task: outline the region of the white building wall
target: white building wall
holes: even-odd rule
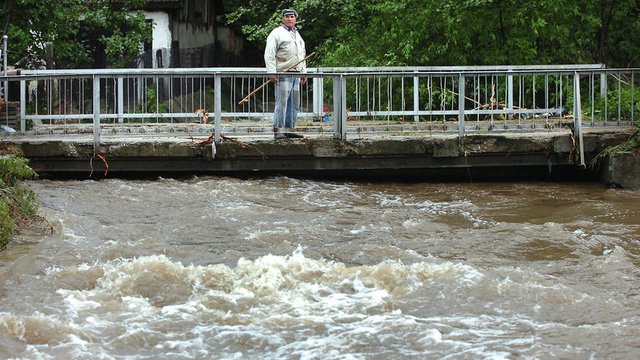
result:
[[[162,12],[145,12],[145,17],[148,19],[153,21],[152,45],[153,57],[153,68],[158,68],[156,53],[159,49],[162,53],[163,63],[161,67],[168,68],[171,60],[170,57],[171,52],[170,52],[172,40],[169,17],[168,13]]]
[[[152,43],[152,58],[153,68],[158,68],[158,61],[157,52],[160,51],[162,55],[162,67],[167,69],[172,62],[171,55],[172,42],[177,42],[182,55],[184,52],[188,58],[189,49],[199,49],[207,47],[208,51],[216,47],[216,40],[221,48],[221,53],[214,56],[222,56],[226,58],[238,56],[242,50],[244,45],[242,37],[238,36],[228,28],[212,26],[195,29],[191,24],[187,24],[171,21],[168,13],[160,11],[144,11],[145,18],[153,22]],[[178,61],[182,59],[174,59]]]

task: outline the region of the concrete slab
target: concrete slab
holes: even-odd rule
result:
[[[609,155],[605,161],[605,164],[603,170],[603,181],[609,186],[630,189],[640,189],[640,151],[635,151],[633,152],[622,152]]]
[[[271,132],[248,131],[225,134],[219,143],[210,142],[211,133],[176,132],[170,133],[129,132],[125,134],[104,132],[100,138],[100,145],[94,146],[93,134],[80,132],[72,134],[13,134],[0,136],[0,142],[17,148],[30,159],[32,167],[46,177],[87,175],[100,176],[142,176],[151,175],[178,176],[188,174],[242,174],[263,175],[278,174],[324,176],[342,174],[370,176],[376,174],[425,177],[437,180],[468,177],[472,169],[476,179],[499,176],[530,177],[549,177],[561,172],[579,176],[592,176],[576,163],[576,150],[569,128],[535,132],[474,132],[459,138],[457,133],[425,131],[360,133],[356,135],[348,134],[346,140],[334,140],[331,133],[302,132],[306,138],[274,140]],[[585,129],[584,136],[587,162],[608,146],[615,145],[627,140],[635,128],[608,128],[604,129]]]

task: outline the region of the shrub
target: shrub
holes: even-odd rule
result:
[[[24,187],[21,183],[22,180],[35,178],[38,175],[27,165],[29,160],[12,155],[0,157],[0,249],[4,248],[11,239],[15,229],[29,224],[37,215],[38,206],[35,200],[35,195],[31,189]]]

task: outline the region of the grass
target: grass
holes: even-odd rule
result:
[[[14,234],[17,230],[28,226],[33,220],[37,218],[38,205],[33,191],[22,184],[22,180],[36,178],[37,174],[28,165],[28,160],[13,154],[6,154],[7,150],[0,149],[0,249],[4,249],[12,239]]]

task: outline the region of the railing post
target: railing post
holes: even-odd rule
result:
[[[8,54],[7,48],[8,36],[3,34],[2,42],[3,40],[2,55],[2,60],[3,72],[5,77],[4,86],[2,94],[3,94],[6,105],[5,104],[7,110],[9,107],[9,91],[8,80],[6,80],[8,75],[8,62],[7,58]]]
[[[507,75],[507,107],[508,113],[506,117],[508,119],[512,119],[513,117],[513,107],[514,103],[513,96],[514,98],[513,79],[513,75],[509,74],[509,75]],[[508,70],[510,74],[513,70]]]
[[[636,123],[635,118],[635,108],[633,105],[631,108],[631,121],[632,123]],[[631,75],[631,79],[632,89],[635,83],[635,76],[636,72],[633,70],[632,69]],[[634,97],[636,92],[632,90],[631,95],[631,104],[635,104],[636,103]]]
[[[100,77],[94,75],[93,78],[93,127],[94,147],[94,151],[99,146],[100,142]]]
[[[573,108],[574,115],[574,136],[577,140],[579,151],[580,162],[579,165],[585,167],[584,145],[583,140],[582,123],[581,108],[580,85],[580,78],[578,72],[574,72],[574,110]]]
[[[4,77],[8,76],[8,58],[7,60],[8,54],[7,48],[8,42],[8,37],[7,35],[3,35],[2,42],[3,40],[2,54],[3,64],[2,62],[3,67]],[[9,81],[5,80],[4,87],[4,97],[8,105],[9,98],[8,97],[8,82]]]
[[[221,141],[221,113],[222,112],[221,107],[221,90],[222,92],[221,85],[221,77],[219,73],[214,74],[214,119],[215,125],[214,140],[216,143]]]
[[[459,102],[458,126],[459,131],[458,132],[459,138],[463,138],[465,131],[465,123],[464,119],[465,115],[465,76],[462,72],[459,75],[458,104]]]
[[[603,100],[606,96],[608,86],[607,81],[607,75],[606,71],[602,71],[600,74],[600,95]]]
[[[348,117],[347,102],[346,77],[341,76],[341,116],[340,120],[341,126],[340,124],[341,130],[341,139],[346,139],[347,121]]]
[[[346,82],[343,75],[341,74],[333,78],[333,97],[334,119],[334,139],[345,139],[346,135],[347,110],[346,107]]]
[[[414,91],[413,95],[414,101],[414,113],[415,111],[414,118],[414,122],[419,122],[419,78],[416,70],[416,74],[413,79],[413,85]]]
[[[312,78],[313,100],[313,112],[316,114],[320,114],[321,120],[324,114],[323,87],[323,78],[316,78]]]
[[[124,94],[123,78],[118,76],[117,81],[117,105],[118,123],[123,123],[124,103]]]
[[[2,53],[3,65],[4,75],[7,76],[8,74],[8,70],[7,68],[8,64],[8,60],[7,58],[8,54],[7,47],[8,39],[8,35],[3,35],[3,49]]]
[[[20,131],[25,132],[26,130],[26,93],[27,89],[26,82],[25,80],[20,80]]]

